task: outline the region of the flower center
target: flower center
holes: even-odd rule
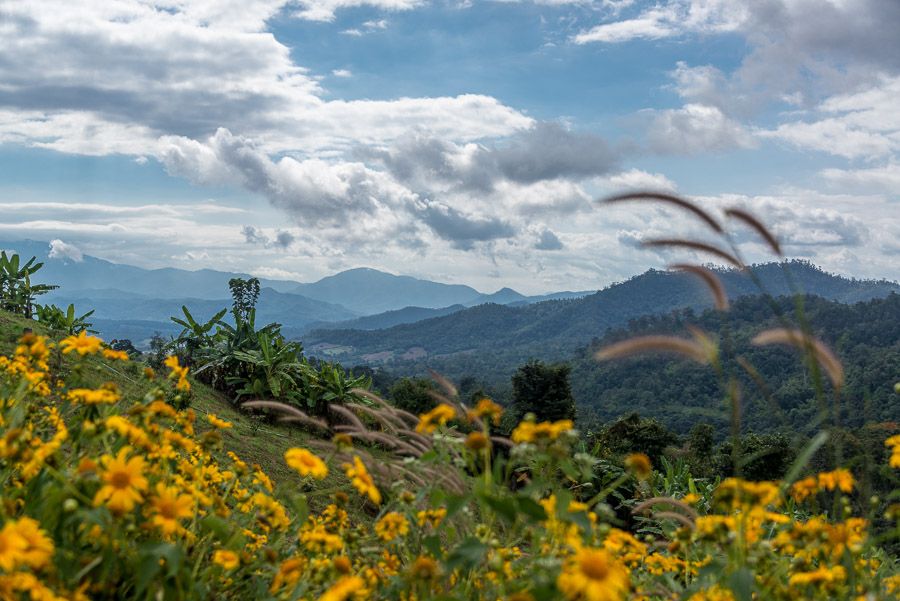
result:
[[[581,561],[581,570],[588,578],[596,580],[604,580],[609,572],[607,562],[601,557],[588,557]]]
[[[131,477],[129,473],[124,471],[118,471],[113,473],[110,482],[113,487],[119,489],[123,489],[129,487],[131,484]]]

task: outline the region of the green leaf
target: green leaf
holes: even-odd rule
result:
[[[525,496],[521,496],[517,499],[519,512],[531,518],[535,521],[543,521],[548,518],[545,508],[529,497]]]
[[[210,515],[203,518],[199,521],[199,525],[204,532],[210,532],[221,542],[225,542],[231,537],[231,530],[228,522],[220,517],[214,515]]]
[[[782,491],[786,490],[796,481],[803,469],[808,463],[812,456],[828,439],[828,431],[822,431],[808,443],[799,455],[785,477],[782,481]]]
[[[424,537],[422,541],[422,545],[435,557],[440,557],[443,555],[441,547],[440,539],[435,535],[429,535],[431,536]]]
[[[465,539],[450,552],[444,564],[448,572],[451,572],[457,568],[464,567],[468,569],[474,567],[481,561],[487,546],[476,537],[469,537]]]
[[[742,569],[728,575],[728,583],[729,587],[735,596],[739,601],[752,601],[752,590],[755,583],[753,574],[748,569]]]
[[[444,519],[446,520],[450,520],[464,507],[469,504],[470,498],[468,495],[456,496],[458,495],[449,495],[446,500],[445,507],[447,512]]]
[[[517,516],[516,504],[513,498],[497,498],[485,493],[480,493],[478,497],[494,511],[505,525],[510,526],[515,523]]]

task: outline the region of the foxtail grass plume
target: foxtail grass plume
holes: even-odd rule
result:
[[[755,345],[762,346],[774,344],[786,344],[803,351],[810,351],[828,374],[836,389],[842,385],[844,373],[841,362],[823,342],[798,330],[783,328],[776,328],[762,332],[750,341]]]
[[[767,243],[778,256],[783,256],[781,250],[779,242],[771,232],[754,216],[740,209],[734,208],[725,209],[725,213],[728,217],[738,219],[756,231]]]
[[[595,353],[595,358],[599,360],[608,360],[626,357],[641,353],[655,352],[672,353],[683,356],[704,364],[710,363],[710,357],[707,348],[699,343],[681,338],[670,336],[653,335],[637,337],[619,342],[604,348]]]
[[[641,245],[647,247],[669,247],[684,248],[714,255],[724,260],[740,270],[745,270],[746,266],[737,258],[728,252],[709,244],[692,240],[682,239],[674,238],[676,239],[657,239],[642,241]]]
[[[629,201],[655,201],[667,203],[674,205],[691,213],[703,220],[711,229],[720,234],[724,233],[722,226],[711,216],[705,211],[693,203],[685,199],[670,194],[651,192],[634,192],[608,197],[601,202],[608,204]]]
[[[669,269],[687,272],[700,278],[710,291],[713,297],[716,308],[721,311],[727,311],[729,307],[727,296],[719,278],[710,270],[704,267],[690,264],[678,263],[669,266]]]

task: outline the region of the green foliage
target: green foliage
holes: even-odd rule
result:
[[[678,442],[678,436],[671,430],[655,419],[649,418],[642,418],[637,412],[632,412],[605,426],[589,440],[589,448],[598,444],[608,457],[620,457],[634,453],[642,453],[648,456],[653,466],[657,467],[661,465],[666,448]]]
[[[94,313],[94,309],[80,316],[75,316],[75,311],[74,304],[70,304],[65,311],[51,303],[50,305],[35,305],[35,316],[38,322],[45,325],[52,330],[63,332],[71,335],[86,331],[97,334],[95,330],[90,329],[92,324],[86,320]]]
[[[541,360],[531,360],[520,368],[511,378],[512,390],[512,407],[515,414],[520,417],[532,412],[539,421],[556,421],[565,419],[574,420],[577,415],[569,381],[570,365],[545,365]]]
[[[19,254],[8,256],[4,250],[0,254],[0,299],[2,299],[3,307],[7,311],[24,315],[26,319],[32,319],[36,297],[58,288],[58,286],[42,284],[31,284],[31,277],[42,267],[44,263],[35,263],[37,257],[32,257],[22,266]]]
[[[731,431],[731,408],[723,403],[722,391],[715,370],[677,356],[664,355],[642,356],[600,363],[594,359],[595,350],[632,336],[656,334],[683,336],[688,325],[709,333],[721,329],[723,315],[713,310],[698,313],[678,311],[633,322],[628,329],[611,330],[592,345],[578,349],[572,362],[573,392],[581,410],[593,412],[601,423],[614,420],[623,413],[622,407],[639,407],[643,415],[657,419],[684,436],[700,421],[713,426],[719,441]],[[815,336],[833,348],[845,367],[840,420],[845,427],[858,428],[869,422],[900,422],[900,405],[890,387],[900,372],[900,295],[895,294],[850,306],[814,297],[802,297],[807,319],[815,324]],[[814,375],[794,350],[782,346],[751,346],[750,340],[763,329],[782,326],[780,318],[773,316],[772,303],[785,319],[795,319],[797,314],[792,298],[745,297],[733,302],[724,317],[733,342],[733,353],[746,359],[764,378],[765,392],[742,367],[734,371],[740,392],[742,432],[773,433],[785,428],[812,436],[817,430],[819,408],[811,384]]]
[[[184,366],[193,367],[197,359],[196,354],[202,349],[211,348],[214,339],[212,334],[212,330],[226,313],[228,309],[223,309],[205,323],[197,322],[184,304],[182,310],[184,314],[184,319],[173,317],[169,318],[174,322],[184,328],[180,334],[174,339],[173,344],[182,351],[178,353]]]
[[[256,335],[256,348],[240,349],[233,351],[233,359],[250,367],[246,376],[228,376],[227,381],[230,385],[243,386],[236,392],[235,401],[239,401],[244,396],[285,399],[296,402],[300,401],[301,395],[297,388],[297,378],[299,367],[297,360],[303,346],[299,343],[285,343],[281,336],[273,337],[263,331]]]
[[[798,446],[795,439],[782,434],[770,434],[758,435],[750,433],[741,437],[740,442],[740,473],[743,478],[754,481],[777,480],[783,477],[794,462]],[[714,459],[717,472],[724,477],[731,477],[736,475],[737,471],[734,466],[732,441],[724,441],[720,446]]]
[[[390,398],[395,407],[417,415],[428,412],[438,405],[438,401],[430,394],[437,391],[437,385],[433,380],[425,378],[403,378],[394,385],[390,392]]]
[[[257,278],[253,278],[246,280],[239,278],[232,278],[229,282],[229,286],[233,300],[233,311],[238,314],[245,320],[249,318],[250,313],[255,307],[260,291],[260,283]]]

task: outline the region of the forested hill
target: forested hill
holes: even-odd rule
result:
[[[724,397],[713,368],[667,355],[650,355],[606,362],[594,360],[595,350],[622,339],[653,333],[690,337],[685,328],[689,323],[712,335],[722,332],[721,316],[711,309],[700,314],[680,312],[633,321],[629,328],[608,332],[602,339],[576,350],[571,377],[573,392],[582,418],[594,418],[603,423],[635,410],[643,416],[656,418],[683,435],[698,423],[714,425],[720,437],[729,432],[730,408],[725,406]],[[805,308],[816,336],[833,348],[844,365],[846,381],[841,400],[843,426],[853,428],[868,422],[900,422],[900,405],[891,389],[900,376],[900,295],[892,294],[887,297],[849,305],[805,296]],[[735,354],[745,357],[764,378],[772,404],[741,368],[734,370],[741,384],[743,429],[761,433],[782,427],[799,432],[813,431],[817,409],[808,371],[803,369],[801,359],[794,349],[773,346],[761,347],[749,345],[749,340],[764,329],[781,326],[768,299],[747,296],[734,303],[727,314],[728,329],[734,341]],[[793,321],[795,299],[779,298],[775,303]],[[826,391],[825,401],[831,407],[832,395]]]
[[[486,304],[439,317],[379,330],[312,330],[303,338],[307,349],[322,342],[343,347],[353,359],[371,353],[393,352],[395,356],[415,347],[422,347],[429,356],[475,350],[496,349],[548,343],[576,346],[603,334],[607,329],[625,326],[629,320],[646,315],[659,315],[682,307],[705,308],[711,305],[709,293],[694,276],[679,273],[651,270],[627,281],[579,299],[548,301],[520,307]],[[807,293],[846,303],[886,296],[893,291],[900,292],[900,286],[893,282],[852,280],[827,273],[807,262],[795,261],[789,264],[789,270],[797,288]],[[793,290],[786,280],[782,264],[772,263],[753,267],[754,272],[766,290],[774,296],[791,294]],[[733,270],[719,270],[718,274],[730,298],[759,293],[759,289],[747,275]]]

